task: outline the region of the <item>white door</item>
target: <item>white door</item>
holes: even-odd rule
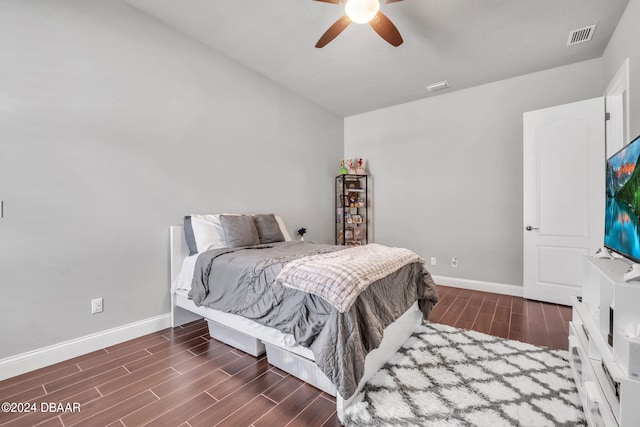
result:
[[[525,298],[570,305],[570,296],[581,295],[582,255],[592,254],[603,244],[605,195],[605,114],[603,97],[524,113],[524,158],[523,162],[524,176],[524,214],[523,281]]]

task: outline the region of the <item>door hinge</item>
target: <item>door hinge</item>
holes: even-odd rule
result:
[[[605,121],[607,121],[611,119],[611,113],[607,112],[605,114]]]

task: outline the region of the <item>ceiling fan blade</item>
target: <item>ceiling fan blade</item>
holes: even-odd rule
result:
[[[369,22],[370,26],[385,40],[392,45],[396,47],[403,43],[403,39],[398,30],[392,22],[382,12],[378,12],[374,18]]]
[[[339,4],[341,0],[316,0],[314,1],[327,2],[325,3]],[[401,1],[399,0],[391,0],[394,1]]]
[[[320,38],[315,46],[317,48],[321,48],[325,46],[329,43],[341,33],[352,21],[345,15],[336,21]]]
[[[385,3],[393,3],[401,1],[404,1],[402,0],[386,0]],[[324,1],[322,0],[317,0],[320,1]]]

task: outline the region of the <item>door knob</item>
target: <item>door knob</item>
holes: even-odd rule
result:
[[[536,230],[539,230],[539,228],[537,228],[533,227],[529,225],[524,228],[528,231]]]

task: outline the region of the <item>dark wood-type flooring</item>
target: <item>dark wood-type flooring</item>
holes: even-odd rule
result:
[[[152,426],[252,426],[256,427],[301,426],[338,426],[334,398],[268,364],[265,356],[255,358],[210,338],[204,320],[173,329],[170,328],[0,382],[0,402],[35,403],[38,411],[24,414],[0,412],[1,426]],[[429,317],[432,321],[552,348],[566,349],[571,308],[524,300],[520,298],[439,286],[440,301]],[[53,413],[41,411],[41,402],[80,404],[80,412]]]

